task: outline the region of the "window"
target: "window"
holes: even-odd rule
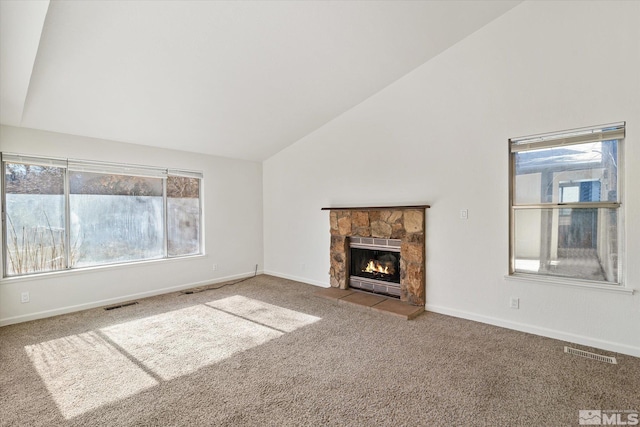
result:
[[[5,219],[4,223],[5,249],[5,275],[19,275],[37,271],[50,271],[66,268],[65,227],[66,219],[64,193],[64,168],[56,166],[34,163],[5,163]]]
[[[69,199],[71,216],[70,227],[70,238],[74,248],[78,249],[73,265],[79,267],[137,260],[160,258],[164,257],[163,228],[163,179],[145,177],[69,171]]]
[[[558,133],[510,139],[510,204],[510,274],[525,274],[583,280],[613,284],[621,284],[621,240],[622,232],[620,188],[621,147],[625,132],[624,123],[613,124]]]
[[[4,183],[3,187],[4,277],[117,263],[201,254],[201,214],[200,193],[202,174],[196,172],[71,160],[47,159],[3,153]]]
[[[200,231],[200,179],[196,177],[180,176],[168,176],[167,182],[168,256],[176,256],[196,254],[200,251],[199,239]]]

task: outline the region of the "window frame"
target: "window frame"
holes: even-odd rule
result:
[[[1,280],[29,277],[112,266],[119,266],[143,262],[155,262],[165,260],[173,260],[204,255],[204,208],[203,197],[204,175],[201,171],[106,162],[92,161],[0,152],[0,164],[2,171],[0,178],[0,188],[2,231],[2,259],[0,263],[2,270]],[[123,261],[116,261],[78,267],[70,265],[70,245],[71,239],[70,176],[71,172],[89,172],[105,174],[154,178],[162,179],[162,241],[163,253],[161,257],[135,259]],[[65,251],[64,268],[42,271],[34,271],[25,273],[8,275],[9,265],[7,242],[8,234],[6,187],[6,163],[57,167],[63,169],[64,189],[64,239]],[[193,178],[198,180],[198,228],[197,233],[198,249],[196,253],[169,255],[169,232],[167,184],[167,179],[172,176],[177,177]]]
[[[520,277],[525,279],[590,287],[623,288],[625,284],[624,219],[623,199],[624,181],[624,146],[626,122],[621,122],[609,124],[508,139],[509,167],[509,254],[508,277]],[[607,281],[587,279],[575,276],[571,277],[533,272],[516,271],[516,211],[527,209],[547,209],[558,210],[558,215],[562,214],[563,210],[572,209],[601,209],[615,209],[617,216],[617,281]],[[530,203],[516,203],[516,154],[524,152],[550,148],[566,147],[595,142],[617,141],[617,168],[616,201],[579,202],[562,202],[559,198],[557,202]],[[559,182],[559,191],[561,186]]]

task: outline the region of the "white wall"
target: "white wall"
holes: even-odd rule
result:
[[[142,146],[7,126],[1,126],[0,131],[0,151],[24,154],[127,163],[204,171],[203,187],[205,242],[205,256],[146,262],[0,280],[0,326],[8,324],[132,299],[253,274],[256,263],[262,271],[263,255],[262,211],[262,165],[258,163]],[[31,301],[23,305],[20,301],[20,293],[29,291]],[[217,272],[212,269],[214,262],[218,267]]]
[[[640,134],[640,2],[525,2],[408,75],[264,163],[265,270],[270,273],[328,287],[329,253],[329,217],[321,206],[393,205],[427,203],[433,206],[427,212],[427,309],[629,354],[640,356],[640,291],[632,295],[599,290],[505,279],[508,269],[508,138],[621,121],[627,122],[624,210],[626,214],[626,287],[640,289]],[[520,297],[520,310],[508,307],[510,296]],[[469,209],[469,220],[459,220],[459,209]]]

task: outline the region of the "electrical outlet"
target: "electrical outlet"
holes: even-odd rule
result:
[[[463,209],[461,210],[460,211],[460,219],[467,220],[468,218],[468,211],[467,209]]]
[[[212,269],[213,271],[217,271],[218,267],[217,264],[213,264]]]
[[[519,309],[519,298],[511,297],[510,302],[510,308],[515,309]]]
[[[21,303],[26,303],[30,302],[30,297],[29,292],[22,292],[21,295]]]

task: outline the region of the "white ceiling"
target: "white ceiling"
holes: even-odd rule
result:
[[[258,161],[268,158],[369,97],[517,5],[517,1],[75,1],[0,1],[0,121],[4,124]]]

